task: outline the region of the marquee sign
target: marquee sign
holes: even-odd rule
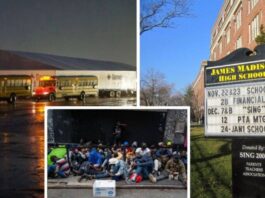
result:
[[[218,65],[219,62],[212,62],[212,64],[207,66],[205,70],[205,136],[227,136],[231,137],[238,136],[261,136],[265,137],[265,60],[255,60],[229,64],[225,60],[225,64]],[[233,56],[234,59],[237,56]]]

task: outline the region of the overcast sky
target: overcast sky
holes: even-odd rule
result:
[[[136,0],[22,0],[0,0],[0,49],[6,49],[46,53],[76,57],[113,61],[125,63],[136,66]]]

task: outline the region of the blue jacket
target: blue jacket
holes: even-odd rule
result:
[[[97,165],[101,165],[103,159],[101,154],[94,148],[93,147],[89,155],[88,160],[92,165],[99,164]]]
[[[139,166],[144,166],[153,167],[154,164],[153,160],[151,156],[143,155],[145,156],[139,157],[141,158],[136,158],[135,161],[136,165]]]

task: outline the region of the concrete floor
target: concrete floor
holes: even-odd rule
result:
[[[163,189],[165,190],[159,189],[117,189],[116,193],[116,197],[121,198],[186,198],[187,196],[187,190],[175,190]],[[47,197],[50,198],[88,198],[93,197],[93,194],[92,189],[49,189],[48,192]]]

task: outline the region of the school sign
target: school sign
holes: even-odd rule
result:
[[[257,47],[253,52],[246,48],[238,49],[219,61],[213,61],[208,63],[205,69],[205,137],[227,137],[232,139],[232,175],[233,197],[264,197],[265,193],[265,44]]]
[[[206,118],[205,122],[206,136],[265,136],[265,63],[265,59],[259,60],[246,62],[232,63],[223,65],[217,64],[215,66],[213,62],[205,68],[205,98],[206,110],[205,112]],[[238,54],[238,51],[233,52]],[[240,62],[240,57],[237,58]]]

